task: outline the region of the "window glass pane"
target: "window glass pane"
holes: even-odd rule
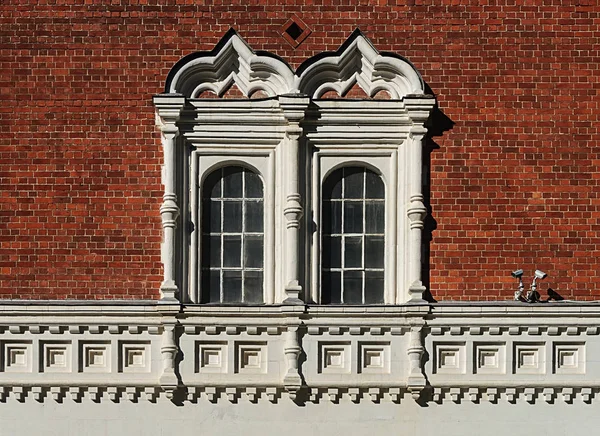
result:
[[[358,268],[362,267],[362,237],[344,237],[345,244],[344,249],[344,268]]]
[[[365,268],[384,268],[384,236],[370,236],[366,235],[365,238]]]
[[[216,170],[207,176],[204,182],[203,191],[203,198],[221,198],[221,184],[222,170]]]
[[[338,201],[325,201],[323,205],[322,215],[323,231],[326,234],[341,234],[342,210],[342,203]]]
[[[202,205],[203,209],[202,218],[203,233],[221,232],[220,224],[221,225],[221,201],[216,201],[206,200],[208,201],[203,201]]]
[[[340,169],[335,171],[327,177],[324,182],[323,189],[323,200],[334,199],[340,199],[342,195],[342,177],[343,171]]]
[[[341,237],[337,236],[331,237],[327,236],[323,238],[322,256],[323,268],[341,268]]]
[[[368,200],[365,204],[365,215],[366,233],[384,233],[385,215],[385,206],[384,202],[379,201],[375,202],[368,202]]]
[[[235,236],[225,235],[223,238],[223,267],[241,267],[241,236]]]
[[[259,175],[251,171],[245,170],[245,198],[263,198],[263,185]]]
[[[263,275],[262,271],[246,271],[244,278],[244,301],[247,303],[252,303],[257,304],[263,302]]]
[[[210,253],[209,257],[203,259],[209,259],[210,266],[215,267],[219,267],[221,264],[221,238],[220,235],[205,237],[204,239],[207,251],[207,253]]]
[[[242,232],[242,201],[224,201],[223,210],[223,232]]]
[[[201,301],[215,303],[240,303],[244,302],[259,303],[263,302],[264,262],[264,214],[262,181],[258,175],[241,167],[224,167],[213,172],[205,180],[202,188],[201,211],[202,240],[201,267]]]
[[[202,289],[203,303],[216,303],[220,302],[220,270],[204,270],[201,272],[202,276]]]
[[[244,268],[263,268],[263,236],[244,236]]]
[[[380,176],[371,171],[367,170],[366,173],[366,193],[365,197],[369,199],[384,199],[384,191],[385,191],[383,182]]]
[[[221,207],[222,203],[219,201],[205,201],[204,203],[206,206],[206,212],[209,216],[209,217],[207,222],[208,226],[205,230],[206,233],[219,232],[221,231]]]
[[[333,271],[331,272],[327,272],[323,274],[322,293],[322,304],[341,304],[341,273]]]
[[[344,303],[349,304],[362,304],[362,271],[344,271],[344,275],[343,284],[344,288],[343,291],[343,295]]]
[[[385,208],[385,191],[383,181],[379,175],[363,167],[345,167],[335,171],[324,181],[321,220],[322,303],[369,304],[380,304],[384,302]],[[374,291],[367,297],[363,294],[372,286]]]
[[[263,222],[264,218],[263,209],[263,201],[245,201],[245,232],[263,232]]]
[[[223,170],[223,198],[242,198],[242,171],[243,171],[241,167],[224,167]]]
[[[364,168],[359,168],[352,167],[348,168],[344,168],[344,190],[343,194],[344,198],[358,199],[363,198],[364,174]]]
[[[365,271],[365,304],[384,304],[384,275],[383,271]]]
[[[237,271],[225,270],[223,272],[223,303],[234,303],[242,301],[242,270]]]
[[[350,202],[345,200],[344,205],[344,233],[363,233],[363,203],[355,201]]]

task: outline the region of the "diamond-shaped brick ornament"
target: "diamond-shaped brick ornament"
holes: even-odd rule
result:
[[[300,18],[296,15],[292,15],[290,19],[280,28],[281,34],[284,38],[292,47],[296,48],[312,33],[312,29]]]

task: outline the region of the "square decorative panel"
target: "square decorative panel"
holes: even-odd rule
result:
[[[32,345],[30,341],[25,342],[6,342],[2,344],[2,372],[32,372]]]
[[[40,354],[41,358],[40,363],[40,372],[71,372],[71,342],[40,342]]]
[[[119,352],[119,368],[120,372],[133,373],[143,373],[150,372],[150,346],[149,342],[121,342]]]
[[[196,342],[196,372],[205,373],[227,373],[227,342]]]
[[[454,342],[456,343],[434,343],[434,369],[435,373],[448,374],[464,374],[466,371],[466,354],[465,343]]]
[[[506,374],[506,348],[504,343],[476,343],[474,349],[474,363],[473,368],[475,373],[482,374]]]
[[[546,361],[544,343],[514,343],[513,370],[515,374],[541,374],[545,373],[545,367]]]
[[[267,346],[265,342],[235,342],[235,373],[267,373]]]
[[[553,369],[555,374],[585,374],[585,344],[581,343],[553,343]]]
[[[365,373],[375,373],[386,374],[390,372],[390,347],[389,342],[383,342],[381,343],[359,343],[359,363],[358,367],[360,372]]]
[[[351,357],[350,350],[350,342],[319,342],[319,373],[350,373],[350,361]]]
[[[80,343],[79,358],[79,367],[81,372],[88,372],[92,373],[105,372],[110,372],[111,368],[111,351],[110,342],[85,342]]]

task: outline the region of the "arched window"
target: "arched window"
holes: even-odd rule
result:
[[[264,206],[263,184],[257,173],[239,166],[228,166],[214,171],[207,176],[202,187],[202,218],[201,222],[202,238],[201,273],[201,287],[202,303],[263,303],[264,249]]]
[[[328,176],[323,185],[322,230],[322,290],[321,303],[326,304],[384,304],[385,191],[383,182],[379,175],[363,167],[345,167],[336,170]]]

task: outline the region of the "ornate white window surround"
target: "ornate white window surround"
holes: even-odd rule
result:
[[[308,60],[295,72],[276,56],[253,52],[237,33],[230,31],[212,52],[189,55],[177,63],[167,78],[166,92],[154,97],[158,124],[161,129],[164,154],[163,180],[165,191],[161,213],[164,231],[162,255],[164,278],[161,288],[161,302],[200,302],[202,291],[199,280],[202,224],[200,196],[204,177],[216,168],[231,165],[247,167],[258,174],[263,181],[265,206],[264,237],[264,300],[266,304],[320,303],[321,233],[321,187],[328,174],[343,166],[366,167],[380,176],[385,186],[385,305],[422,301],[421,234],[426,213],[422,190],[422,151],[428,118],[436,99],[427,94],[419,74],[409,62],[397,56],[379,53],[358,30],[337,52],[324,54]],[[332,90],[342,96],[354,86],[359,86],[371,98],[384,91],[392,99],[332,100],[320,97]],[[258,91],[265,99],[205,99],[196,98],[207,90],[221,96],[234,84],[245,95],[251,97]]]

